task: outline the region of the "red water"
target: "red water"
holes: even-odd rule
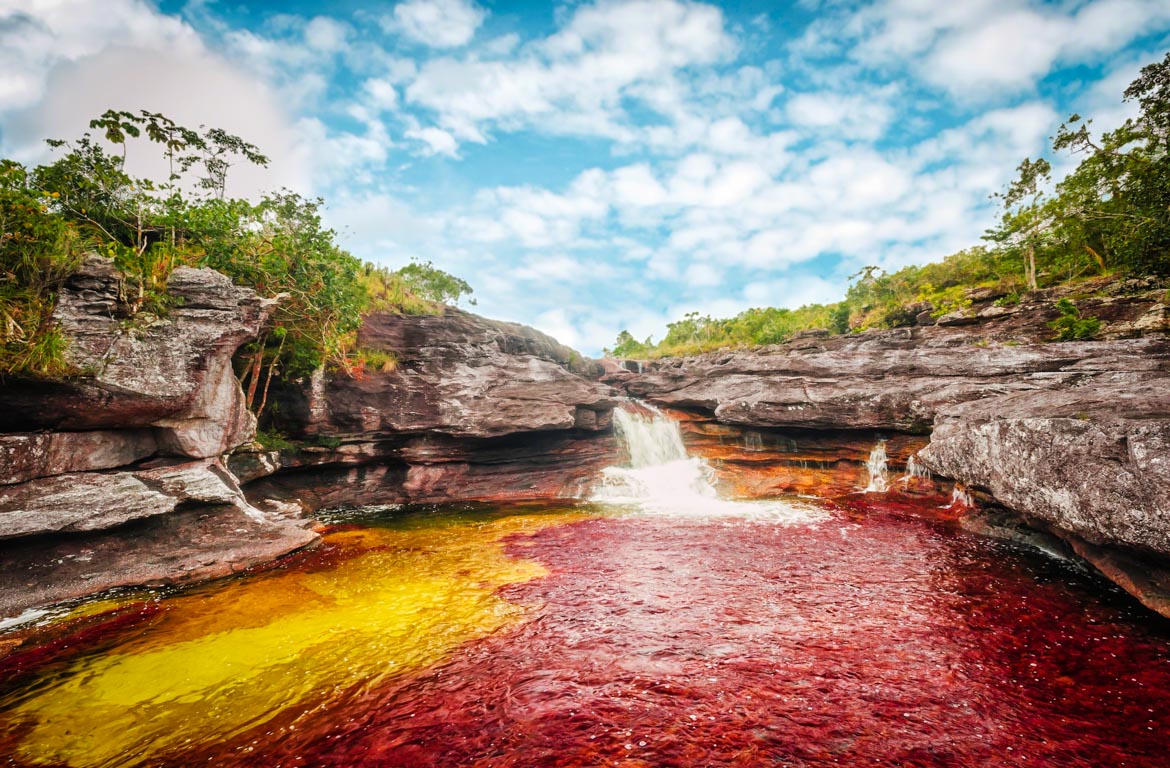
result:
[[[654,519],[592,519],[512,540],[514,555],[544,562],[552,575],[504,590],[508,599],[539,606],[532,620],[466,645],[438,666],[323,704],[312,716],[274,723],[209,753],[179,756],[171,765],[341,766],[1170,766],[1170,631],[1123,596],[1065,567],[958,531],[892,504],[809,527]]]

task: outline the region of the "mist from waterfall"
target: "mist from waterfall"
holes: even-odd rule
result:
[[[629,460],[628,466],[612,466],[603,470],[601,480],[590,499],[596,502],[621,507],[639,515],[705,518],[718,517],[741,518],[779,523],[808,523],[828,516],[817,508],[778,500],[760,501],[734,501],[721,498],[716,488],[714,471],[702,458],[690,456],[684,444],[679,424],[651,406],[639,404],[614,410],[616,432],[625,445]]]

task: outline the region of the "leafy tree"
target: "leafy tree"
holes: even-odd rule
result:
[[[11,161],[0,161],[0,321],[3,329],[0,373],[62,375],[61,340],[49,322],[57,289],[84,249],[110,254],[127,278],[126,311],[131,315],[147,309],[159,315],[167,312],[165,286],[172,269],[181,264],[215,268],[277,303],[259,339],[244,349],[240,365],[250,407],[262,414],[273,378],[301,375],[323,365],[356,374],[369,357],[356,348],[356,331],[365,312],[375,309],[422,312],[437,311],[435,302],[454,301],[471,292],[469,284],[427,264],[413,264],[395,273],[365,265],[337,245],[335,233],[322,224],[320,199],[307,199],[286,190],[266,195],[257,203],[226,197],[228,170],[241,162],[263,165],[269,160],[251,143],[217,128],[189,129],[158,113],[108,111],[89,124],[105,142],[88,133],[73,141],[49,140],[50,145],[64,154],[52,162],[31,171]],[[125,170],[130,148],[144,145],[162,152],[169,172],[164,180],[132,178]]]
[[[397,270],[396,274],[402,279],[414,294],[426,300],[446,304],[456,304],[464,296],[470,296],[473,292],[472,287],[465,281],[433,266],[430,261],[424,262],[415,261]],[[475,300],[471,299],[469,303],[475,305]]]
[[[1046,237],[1055,224],[1055,209],[1046,199],[1045,187],[1051,181],[1051,167],[1048,161],[1041,158],[1036,160],[1024,159],[1017,168],[1018,177],[1011,182],[1005,192],[993,195],[1001,200],[1003,211],[999,228],[987,232],[987,238],[1010,249],[1018,249],[1024,256],[1026,286],[1030,290],[1038,289],[1036,255],[1038,250],[1043,247]]]

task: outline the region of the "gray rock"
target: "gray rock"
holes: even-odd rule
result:
[[[252,291],[235,286],[225,276],[208,269],[177,268],[169,278],[168,289],[176,304],[164,319],[129,314],[121,277],[110,260],[91,255],[61,290],[53,318],[67,340],[66,357],[78,374],[65,380],[48,382],[13,381],[0,388],[0,431],[71,431],[155,428],[159,450],[170,455],[204,458],[218,455],[248,440],[255,427],[243,404],[243,395],[231,368],[231,358],[238,346],[256,335],[271,306]]]
[[[363,348],[392,352],[399,360],[394,370],[369,372],[358,378],[338,376],[327,382],[310,381],[302,414],[307,433],[359,434],[364,436],[432,431],[463,437],[490,437],[547,430],[605,430],[610,426],[609,415],[615,403],[612,390],[592,379],[603,372],[600,365],[579,355],[548,336],[525,326],[489,320],[451,308],[441,315],[419,316],[379,314],[368,317],[358,337]]]
[[[0,539],[66,532],[93,531],[115,527],[131,521],[172,512],[181,505],[228,505],[247,509],[247,504],[233,476],[214,459],[193,462],[171,463],[132,471],[74,473],[36,479],[0,488]]]
[[[19,483],[36,478],[69,473],[108,469],[130,464],[154,454],[158,448],[154,431],[149,429],[128,430],[99,430],[83,432],[59,432],[0,434],[0,485]]]

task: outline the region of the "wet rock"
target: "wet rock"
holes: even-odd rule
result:
[[[14,616],[26,609],[83,597],[117,587],[146,587],[185,584],[227,576],[319,542],[319,535],[305,528],[303,522],[271,515],[259,517],[236,506],[218,506],[186,509],[129,522],[117,529],[14,541],[0,542],[0,616]]]

